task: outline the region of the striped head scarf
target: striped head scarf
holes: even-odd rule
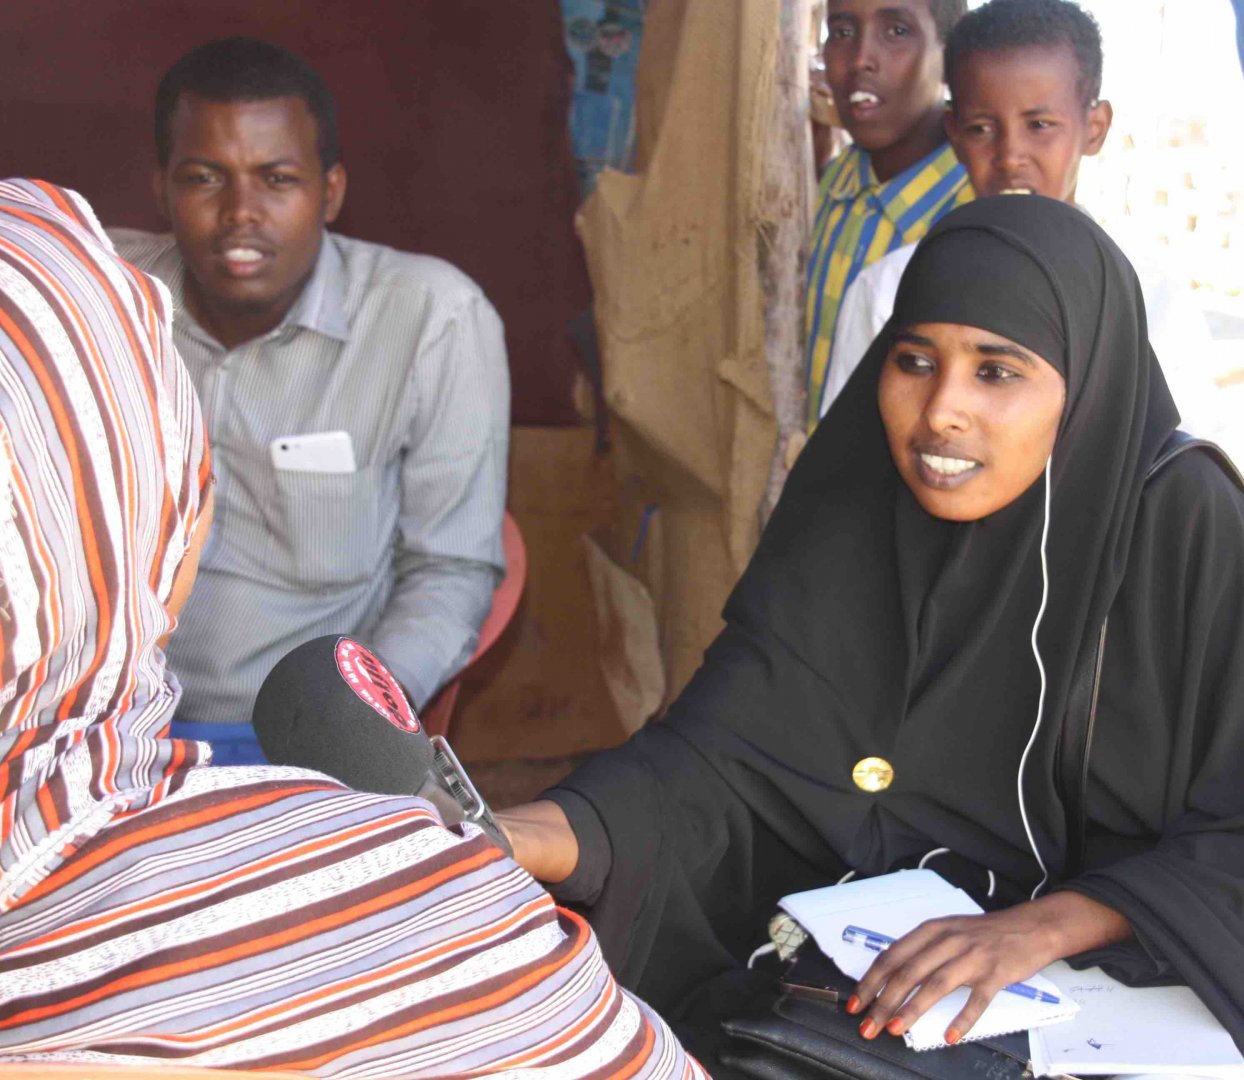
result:
[[[0,912],[8,908],[90,836],[119,815],[150,806],[175,789],[198,755],[197,745],[164,739],[179,693],[157,641],[172,628],[165,605],[210,481],[208,453],[197,397],[170,337],[171,302],[164,286],[119,260],[88,204],[74,193],[37,181],[0,181]]]

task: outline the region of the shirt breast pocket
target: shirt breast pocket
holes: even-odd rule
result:
[[[285,574],[297,585],[322,588],[364,583],[374,574],[382,556],[379,532],[380,467],[371,466],[349,473],[325,473],[276,469],[276,484],[283,527],[281,531],[289,562]]]

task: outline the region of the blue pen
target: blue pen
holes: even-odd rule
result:
[[[843,941],[878,953],[884,951],[893,944],[895,939],[883,934],[849,924],[844,930],[842,935]],[[1014,983],[1003,988],[1007,991],[1043,1003],[1056,1005],[1062,1003],[1060,998],[1025,983]]]

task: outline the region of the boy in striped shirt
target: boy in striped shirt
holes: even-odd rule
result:
[[[943,130],[944,99],[942,51],[947,35],[966,10],[966,0],[829,0],[826,74],[838,111],[854,144],[831,162],[822,177],[810,255],[806,313],[807,371],[807,427],[810,432],[821,414],[821,403],[841,300],[861,270],[891,251],[917,241],[943,215],[973,196],[963,168],[957,162]]]

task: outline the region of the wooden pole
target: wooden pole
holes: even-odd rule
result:
[[[761,512],[762,523],[767,518],[779,496],[787,474],[804,441],[805,395],[804,305],[808,241],[815,194],[815,176],[809,115],[809,66],[817,40],[814,30],[823,15],[825,0],[782,0],[775,91],[766,137],[764,186],[758,225],[760,272],[765,301],[765,347],[778,428],[778,435]]]

